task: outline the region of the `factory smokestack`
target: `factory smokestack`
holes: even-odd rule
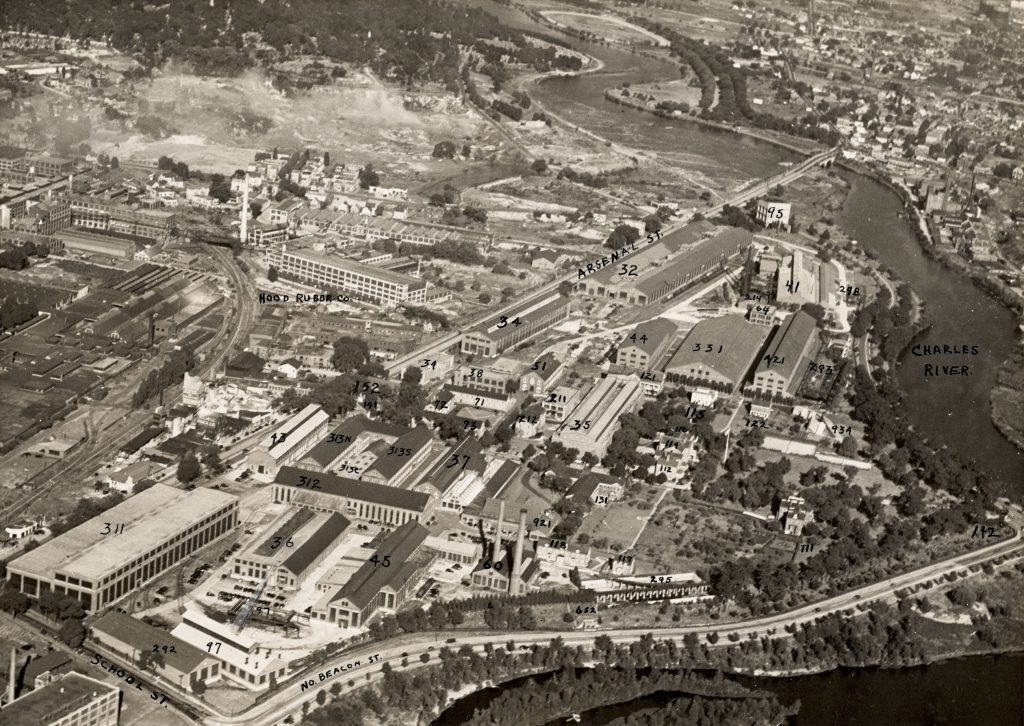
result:
[[[240,233],[240,242],[243,247],[247,244],[247,225],[249,210],[249,197],[248,174],[246,170],[244,178],[243,195],[241,210]]]
[[[499,506],[499,511],[494,540],[491,559],[493,565],[501,560],[501,552],[502,530],[505,507],[505,503],[503,499]]]
[[[15,700],[16,672],[16,652],[14,647],[12,645],[10,655],[10,667],[8,687],[8,697],[7,702],[9,703]]]
[[[522,583],[521,575],[522,559],[526,526],[527,509],[521,508],[519,523],[513,561],[512,570],[510,574],[510,594],[514,595],[521,594],[524,589]]]

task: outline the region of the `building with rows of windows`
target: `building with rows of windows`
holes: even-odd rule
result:
[[[38,597],[48,589],[80,599],[86,611],[99,611],[158,577],[192,554],[235,528],[239,518],[238,499],[232,495],[207,488],[185,491],[162,484],[157,484],[133,497],[9,562],[7,579],[15,589],[32,597]]]
[[[421,303],[426,301],[426,283],[414,277],[382,268],[368,265],[322,251],[296,246],[292,243],[268,248],[264,260],[281,274],[289,275],[321,288],[326,292],[342,292],[354,298],[365,299],[390,307],[406,302]]]

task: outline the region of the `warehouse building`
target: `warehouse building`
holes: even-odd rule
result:
[[[567,416],[552,438],[569,448],[576,448],[581,454],[589,452],[600,458],[605,455],[621,415],[634,412],[638,408],[643,397],[643,387],[641,381],[634,375],[610,375],[599,381]]]
[[[314,447],[327,431],[330,424],[330,416],[318,405],[310,404],[272,431],[249,456],[248,461],[249,466],[258,477],[271,478],[283,466],[294,463]]]
[[[273,485],[273,496],[275,503],[283,502],[322,512],[339,512],[347,518],[383,523],[395,526],[423,518],[431,509],[436,499],[432,494],[402,489],[321,472],[317,472],[286,466],[279,471]]]
[[[328,291],[340,291],[355,298],[368,300],[389,307],[395,307],[402,303],[425,303],[427,283],[414,277],[309,248],[299,247],[293,244],[268,248],[265,258],[267,264],[276,268],[279,273],[293,276]]]
[[[79,254],[98,254],[111,257],[129,260],[133,259],[136,249],[135,243],[131,240],[75,229],[66,229],[55,232],[54,236],[65,250]]]
[[[767,327],[750,323],[741,315],[728,315],[701,321],[689,333],[666,367],[666,377],[669,383],[697,385],[719,391],[731,393],[736,391],[759,356],[763,345],[770,331]]]
[[[333,471],[342,466],[351,464],[359,453],[364,451],[369,443],[380,440],[390,444],[411,431],[408,427],[370,419],[364,415],[357,415],[348,418],[331,431],[306,453],[294,462],[297,467],[317,471]]]
[[[815,319],[804,311],[799,311],[788,317],[775,333],[754,374],[752,382],[748,387],[749,392],[769,397],[793,398],[817,344],[817,328]]]
[[[436,558],[437,553],[427,547],[429,530],[417,522],[410,521],[391,532],[345,584],[332,590],[313,607],[313,616],[342,627],[365,627],[376,615],[393,613],[411,597],[422,574]]]
[[[230,622],[218,622],[200,612],[186,609],[181,622],[172,631],[172,635],[203,651],[207,651],[220,662],[222,675],[227,679],[250,690],[259,691],[268,689],[276,682],[284,681],[288,664],[277,655],[275,649],[262,644],[239,630]]]
[[[269,586],[290,590],[298,589],[312,571],[330,555],[342,541],[350,523],[343,515],[336,513],[316,513],[307,509],[299,509],[284,514],[267,529],[272,533],[265,538],[254,541],[232,559],[232,571],[235,576],[262,582],[266,579]]]
[[[383,449],[374,462],[364,469],[360,477],[364,481],[395,487],[403,487],[407,482],[415,481],[417,472],[430,455],[434,439],[431,430],[421,425],[405,434]]]
[[[153,672],[186,691],[192,691],[196,682],[210,684],[221,680],[220,662],[205,650],[201,650],[167,632],[117,610],[110,610],[91,625],[92,639],[132,664],[137,664],[145,653]]]
[[[14,726],[117,726],[119,722],[121,691],[116,686],[99,681],[76,672],[70,672],[41,688],[36,689],[4,705],[0,710],[0,722]]]
[[[155,485],[10,562],[7,578],[15,589],[32,597],[38,597],[48,589],[80,599],[87,612],[98,611],[150,582],[200,549],[232,530],[238,523],[238,501],[236,497],[216,490],[203,488],[185,491],[162,484]]]
[[[461,343],[461,351],[465,354],[495,356],[537,335],[568,317],[570,300],[556,291],[539,299],[521,303],[497,315],[493,316],[464,334]]]
[[[594,273],[586,275],[574,288],[577,293],[602,297],[638,305],[648,305],[670,296],[719,269],[731,258],[748,248],[752,241],[752,234],[747,230],[729,228],[706,240],[696,241],[706,228],[702,225],[689,225],[666,236],[660,243],[648,246],[623,258],[623,263],[604,265]]]
[[[616,364],[629,367],[634,370],[649,370],[654,363],[661,357],[671,344],[678,328],[675,322],[662,318],[642,322],[622,340],[616,353]]]

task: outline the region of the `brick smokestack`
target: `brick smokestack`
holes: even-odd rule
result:
[[[248,173],[246,170],[244,180],[243,197],[241,207],[240,232],[240,241],[243,248],[247,243],[249,204],[249,196]]]
[[[491,561],[493,565],[501,560],[501,551],[502,531],[505,507],[505,503],[503,499],[499,506],[499,511],[492,551]]]
[[[519,523],[513,561],[512,570],[510,574],[510,594],[514,595],[519,594],[525,591],[521,577],[522,559],[524,544],[526,526],[527,510],[522,508],[520,514]]]
[[[15,700],[15,691],[17,670],[16,665],[16,652],[14,647],[12,645],[10,653],[10,667],[8,687],[8,697],[7,702],[9,703]]]

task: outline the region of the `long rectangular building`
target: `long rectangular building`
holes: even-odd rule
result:
[[[117,726],[119,722],[121,691],[116,685],[102,682],[76,672],[69,672],[43,687],[33,690],[0,708],[0,722],[10,726]]]
[[[220,663],[210,653],[199,649],[161,629],[116,610],[110,610],[94,622],[91,627],[92,638],[134,665],[144,653],[159,654],[150,660],[150,667],[159,675],[187,691],[191,691],[197,682],[208,684],[221,680]]]
[[[684,228],[665,237],[660,243],[643,248],[636,253],[625,256],[614,265],[604,265],[597,271],[578,282],[575,289],[579,293],[603,297],[638,305],[648,305],[670,296],[690,285],[722,266],[732,257],[746,249],[753,242],[750,231],[734,228],[727,229],[708,239],[699,242],[694,239],[695,231]],[[687,246],[677,246],[681,242],[693,242]],[[684,236],[673,239],[676,234]]]
[[[352,297],[369,300],[392,308],[405,302],[420,303],[426,302],[426,283],[414,277],[358,262],[317,250],[283,244],[268,249],[264,260],[280,273],[293,276],[328,291],[340,291]]]
[[[330,423],[330,415],[316,404],[309,404],[271,432],[248,457],[248,464],[257,476],[272,477],[282,466],[294,463],[315,446],[326,433]]]
[[[464,334],[461,343],[461,353],[475,355],[494,356],[537,335],[568,317],[570,306],[570,300],[556,291],[539,299],[521,303],[493,316]]]
[[[795,394],[804,373],[807,369],[807,362],[817,339],[817,328],[815,318],[802,311],[798,311],[787,318],[776,332],[760,361],[748,390],[752,393],[770,397],[792,398]]]
[[[317,511],[342,513],[348,518],[394,525],[400,525],[412,520],[420,520],[432,507],[436,497],[426,492],[412,491],[326,473],[286,466],[279,471],[272,487],[274,503],[285,502]]]
[[[437,555],[425,546],[429,536],[429,530],[417,522],[409,521],[389,534],[347,582],[314,607],[313,615],[342,627],[359,627],[367,625],[379,612],[394,613],[412,594],[420,576]]]
[[[158,577],[195,552],[232,530],[238,523],[238,499],[233,495],[207,488],[185,491],[162,484],[157,484],[21,556],[9,563],[7,579],[15,589],[36,598],[48,589],[78,598],[89,613],[100,610]]]
[[[639,405],[643,396],[643,386],[638,377],[631,375],[610,375],[598,382],[567,416],[552,438],[569,448],[574,448],[583,453],[590,452],[600,458],[606,454],[620,416],[625,413],[632,413]]]
[[[232,570],[235,576],[261,581],[268,578],[268,585],[284,589],[298,589],[312,570],[326,558],[340,543],[351,522],[339,513],[316,513],[304,508],[286,513],[274,523],[267,537],[256,541],[236,555],[232,562]]]

